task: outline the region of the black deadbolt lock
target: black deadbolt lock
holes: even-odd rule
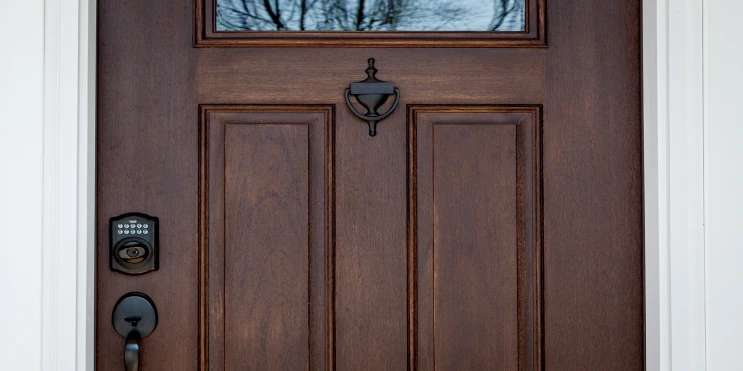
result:
[[[128,213],[110,219],[110,269],[127,274],[141,274],[158,269],[158,218],[139,213]]]

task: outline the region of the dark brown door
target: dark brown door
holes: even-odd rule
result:
[[[158,307],[159,325],[141,344],[141,370],[636,370],[644,368],[643,262],[640,1],[525,0],[519,16],[497,20],[498,6],[520,4],[517,0],[494,1],[496,15],[481,23],[452,21],[451,28],[428,30],[422,22],[412,24],[424,32],[405,31],[394,18],[374,18],[355,5],[352,18],[317,18],[330,8],[301,8],[343,1],[297,1],[297,13],[287,13],[292,1],[170,0],[125,1],[99,0],[98,33],[96,363],[99,370],[124,370],[124,340],[111,325],[112,308],[121,296],[132,291],[147,293]],[[109,270],[108,219],[131,211],[159,217],[159,269],[136,277]],[[377,76],[400,89],[400,106],[379,124],[376,137],[347,107],[344,92],[350,83],[366,78],[367,58],[376,58]],[[466,2],[416,2],[419,14],[456,16]],[[510,21],[516,30],[500,31]]]

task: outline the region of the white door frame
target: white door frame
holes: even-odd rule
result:
[[[647,370],[703,370],[705,366],[705,317],[703,148],[703,53],[702,0],[643,0],[643,38],[645,193],[646,358]],[[94,370],[95,158],[95,83],[96,17],[95,0],[46,0],[44,55],[44,138],[43,223],[42,370]]]
[[[43,172],[42,313],[41,360],[42,370],[94,370],[94,364],[95,224],[95,172],[96,0],[45,0],[44,5],[44,75]]]
[[[704,370],[706,366],[705,337],[704,173],[703,78],[703,0],[643,0],[643,33],[645,200],[646,360],[647,370]]]

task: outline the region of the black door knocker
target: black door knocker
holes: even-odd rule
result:
[[[370,136],[376,136],[376,123],[387,117],[397,108],[400,97],[400,90],[396,88],[392,82],[379,81],[375,76],[378,71],[374,66],[375,61],[372,57],[368,60],[369,66],[366,70],[368,76],[365,80],[351,83],[349,88],[345,90],[345,95],[346,101],[349,107],[354,114],[368,123]],[[377,111],[387,100],[392,93],[396,95],[395,102],[388,112],[380,115]],[[367,112],[363,115],[355,109],[350,100],[350,95],[354,96],[358,102],[366,108]]]

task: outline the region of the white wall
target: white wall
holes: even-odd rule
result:
[[[704,18],[705,124],[705,182],[706,266],[707,370],[711,371],[740,369],[743,349],[743,252],[743,110],[743,46],[740,17],[743,12],[743,2],[736,0],[705,0]]]
[[[42,243],[42,183],[43,165],[42,160],[44,37],[44,0],[0,0],[0,34],[2,38],[2,52],[0,58],[0,175],[0,232],[4,236],[0,246],[0,276],[2,283],[0,310],[3,334],[0,338],[0,361],[4,370],[39,370],[41,365]]]

